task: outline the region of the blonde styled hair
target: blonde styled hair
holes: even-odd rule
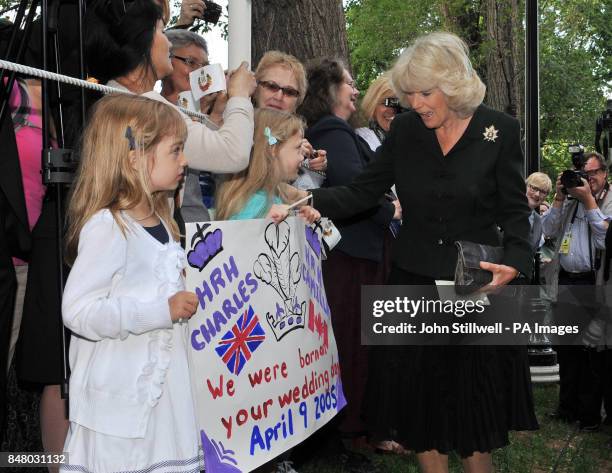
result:
[[[166,104],[139,96],[119,94],[104,97],[95,104],[93,113],[81,139],[80,163],[67,211],[66,260],[70,265],[76,257],[80,232],[87,221],[97,212],[103,209],[109,209],[124,235],[129,228],[119,212],[133,208],[144,200],[148,201],[151,209],[170,227],[173,238],[178,239],[178,229],[171,217],[167,192],[151,192],[149,175],[156,146],[166,137],[175,137],[184,141],[187,135],[185,122],[177,110]],[[131,154],[132,150],[136,153],[135,167]]]
[[[297,83],[297,89],[300,94],[297,98],[296,106],[299,106],[303,102],[307,89],[307,82],[305,69],[302,63],[297,58],[292,55],[275,50],[272,50],[265,53],[260,60],[255,71],[255,77],[257,81],[261,80],[266,70],[275,66],[280,66],[290,70],[293,73]]]
[[[526,185],[532,185],[548,192],[550,192],[552,188],[552,182],[550,178],[547,174],[540,172],[535,172],[530,174],[526,180]]]
[[[255,113],[254,143],[249,164],[245,170],[230,176],[221,184],[215,199],[217,206],[215,211],[217,220],[226,220],[241,210],[245,205],[250,197],[260,190],[264,190],[268,198],[267,208],[272,205],[274,196],[279,196],[283,201],[287,201],[284,190],[285,186],[277,156],[279,148],[289,139],[297,133],[303,133],[304,123],[302,119],[296,115],[287,112],[271,109],[258,109]],[[266,127],[270,129],[270,134],[276,139],[276,143],[271,145],[265,131]]]
[[[395,92],[393,91],[388,72],[385,72],[372,82],[369,87],[361,103],[361,110],[364,117],[368,121],[373,118],[376,108],[385,96],[395,96]]]
[[[391,71],[391,79],[392,85],[403,105],[408,105],[403,102],[406,93],[431,90],[438,87],[446,97],[449,108],[463,118],[470,116],[482,102],[485,94],[486,88],[471,64],[466,43],[457,36],[446,32],[435,32],[417,38],[410,47],[405,50],[398,59]]]

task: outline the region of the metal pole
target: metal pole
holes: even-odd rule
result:
[[[526,87],[525,94],[526,98],[525,102],[526,106],[525,114],[526,142],[526,176],[540,169],[540,146],[539,113],[539,55],[538,20],[538,0],[526,0],[526,39],[525,43],[526,55],[525,61],[526,65]]]
[[[251,0],[229,0],[228,5],[228,65],[230,70],[239,67],[242,61],[251,62]]]

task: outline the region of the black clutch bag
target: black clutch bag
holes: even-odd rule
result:
[[[468,241],[456,241],[455,244],[457,246],[458,254],[454,280],[456,293],[460,295],[469,295],[492,281],[492,272],[480,269],[480,262],[482,261],[500,264],[502,260],[504,253],[503,247],[499,247],[476,243]]]

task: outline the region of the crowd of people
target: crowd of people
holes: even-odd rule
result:
[[[311,194],[313,200],[300,206],[298,213],[309,225],[324,216],[332,218],[342,237],[323,264],[323,274],[348,406],[327,426],[289,454],[296,466],[309,456],[308,441],[326,445],[331,458],[352,458],[344,471],[376,471],[366,457],[351,455],[346,444],[388,454],[415,453],[423,473],[448,472],[448,453],[457,452],[467,473],[492,472],[491,451],[508,445],[510,430],[537,430],[526,346],[366,346],[361,344],[361,285],[419,285],[436,298],[436,280],[453,280],[457,255],[454,241],[467,240],[505,248],[502,262],[480,264],[493,278],[484,291],[533,278],[534,252],[550,250],[542,271],[549,298],[556,300],[558,286],[606,285],[610,262],[605,253],[612,204],[605,157],[593,152],[585,155],[581,185],[567,189],[558,178],[551,206],[546,200],[554,185],[544,172],[524,178],[519,121],[484,105],[485,86],[470,63],[467,45],[453,33],[431,33],[418,38],[401,54],[393,68],[372,82],[362,101],[348,67],[339,58],[320,58],[303,65],[295,56],[268,50],[252,73],[245,64],[227,74],[227,90],[204,96],[198,104],[206,120],[193,120],[177,108],[179,93],[190,90],[189,73],[208,64],[209,46],[201,36],[185,29],[206,8],[202,0],[184,0],[177,28],[165,30],[169,6],[164,0],[96,0],[89,5],[84,19],[87,72],[104,84],[136,94],[95,97],[79,140],[80,163],[67,208],[65,247],[69,272],[61,302],[53,274],[59,272],[55,198],[40,182],[42,137],[40,82],[18,78],[8,98],[12,120],[2,122],[2,139],[14,161],[2,186],[2,250],[5,303],[1,329],[7,349],[2,355],[2,399],[6,399],[6,376],[43,388],[39,406],[41,443],[46,452],[70,452],[70,468],[88,472],[156,471],[169,461],[192,473],[202,468],[187,362],[185,321],[197,310],[197,297],[185,289],[180,260],[180,230],[186,222],[262,218],[280,222],[288,216],[290,204]],[[612,420],[612,324],[589,327],[587,347],[559,347],[560,397],[554,416],[592,432]],[[70,330],[70,406],[61,397],[60,303],[64,326]],[[136,296],[142,290],[157,296],[144,302]]]

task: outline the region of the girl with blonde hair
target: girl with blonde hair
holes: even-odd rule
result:
[[[67,258],[72,267],[64,292],[62,310],[64,324],[73,333],[70,346],[70,427],[64,448],[69,454],[70,470],[105,472],[134,471],[162,472],[172,465],[172,472],[199,472],[201,463],[187,360],[187,327],[182,322],[192,316],[197,306],[197,295],[184,290],[183,269],[185,265],[184,253],[177,240],[178,232],[170,214],[167,193],[175,191],[183,177],[187,162],[182,151],[188,130],[179,112],[165,104],[142,97],[121,95],[105,97],[98,102],[82,140],[81,163],[68,210]]]
[[[301,118],[293,114],[271,109],[258,109],[255,115],[255,125],[254,144],[248,168],[229,177],[220,187],[216,200],[218,204],[216,216],[219,220],[232,220],[262,218],[271,218],[278,223],[288,215],[288,203],[292,203],[295,190],[287,183],[296,179],[302,158],[301,149],[304,130],[304,124]],[[309,224],[320,218],[320,214],[310,206],[305,205],[299,208],[299,213]]]

